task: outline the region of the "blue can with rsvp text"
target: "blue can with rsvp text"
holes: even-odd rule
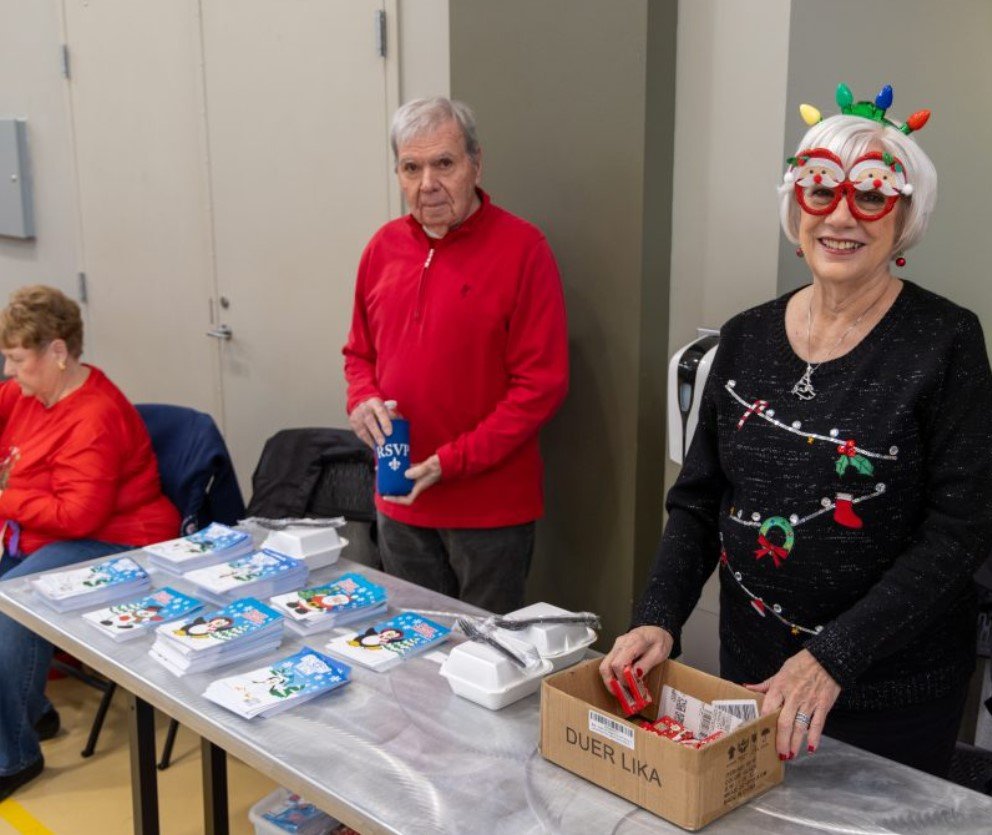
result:
[[[376,447],[377,465],[377,491],[381,496],[406,496],[412,491],[414,482],[403,475],[411,466],[410,451],[410,430],[409,421],[403,418],[392,418],[392,434],[385,438],[385,443]]]

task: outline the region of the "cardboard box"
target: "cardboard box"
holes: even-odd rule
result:
[[[547,759],[604,788],[686,829],[696,830],[783,781],[784,766],[774,748],[779,711],[744,725],[734,732],[699,749],[688,748],[644,730],[619,715],[615,700],[604,686],[598,672],[599,659],[593,659],[544,679],[541,692],[541,754]],[[754,698],[760,703],[762,697],[744,688],[673,661],[668,661],[648,673],[646,683],[655,701],[640,714],[654,721],[663,683],[702,700]]]

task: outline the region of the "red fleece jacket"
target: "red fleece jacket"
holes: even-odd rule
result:
[[[81,387],[48,409],[35,396],[24,396],[14,379],[0,383],[0,462],[0,520],[12,520],[21,526],[20,552],[28,554],[55,540],[92,539],[118,544],[140,546],[176,537],[180,522],[178,512],[161,492],[157,464],[144,423],[131,403],[100,370],[89,365],[90,375]]]
[[[443,480],[423,492],[409,508],[376,498],[378,509],[399,522],[427,527],[495,527],[530,522],[543,514],[543,473],[537,431],[558,409],[567,393],[568,369],[566,316],[560,275],[547,241],[536,227],[496,206],[480,191],[483,206],[440,240],[429,239],[412,215],[390,222],[377,232],[363,253],[358,272],[351,330],[344,350],[349,412],[371,396],[398,401],[398,411],[411,422],[411,461],[417,464],[437,452],[441,463]]]

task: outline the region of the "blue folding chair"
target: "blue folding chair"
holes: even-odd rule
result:
[[[185,407],[163,404],[138,404],[136,408],[146,424],[158,462],[163,493],[171,500],[182,516],[181,535],[192,533],[212,522],[233,524],[245,516],[245,506],[226,445],[220,432],[210,415]]]

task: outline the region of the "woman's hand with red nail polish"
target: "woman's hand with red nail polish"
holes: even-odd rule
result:
[[[665,629],[655,626],[645,625],[633,629],[617,638],[612,648],[600,664],[599,671],[604,683],[609,688],[609,680],[622,677],[624,668],[631,667],[639,678],[643,678],[645,673],[668,658],[674,644],[673,636]]]

